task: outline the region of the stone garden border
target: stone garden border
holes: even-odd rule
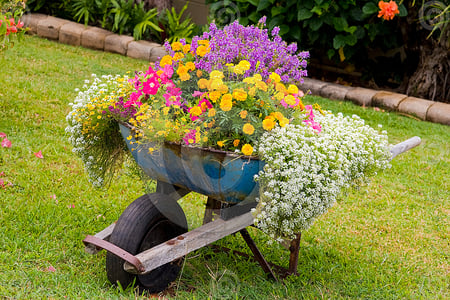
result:
[[[23,21],[29,29],[28,33],[37,35],[41,37],[58,41],[62,43],[115,53],[153,62],[166,54],[165,49],[159,44],[146,41],[136,41],[130,36],[119,35],[99,28],[84,25],[74,22],[41,14],[28,14],[23,16]],[[450,125],[450,104],[432,101],[386,91],[380,91],[363,88],[345,86],[333,83],[329,83],[313,79],[305,78],[304,83],[300,86],[303,91],[310,91],[312,95],[316,95],[335,100],[346,100],[362,106],[373,106],[382,107],[388,110],[396,111],[413,116],[421,120]]]

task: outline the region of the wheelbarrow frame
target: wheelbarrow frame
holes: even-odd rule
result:
[[[226,236],[239,232],[251,250],[255,259],[269,276],[277,280],[276,276],[272,269],[274,267],[281,272],[281,277],[291,274],[297,274],[297,268],[301,233],[297,234],[295,239],[290,242],[289,249],[290,253],[289,268],[285,269],[267,262],[245,228],[253,225],[253,216],[251,211],[256,205],[254,199],[258,188],[255,184],[248,190],[244,185],[244,192],[229,193],[230,189],[234,191],[236,186],[241,187],[239,182],[225,191],[215,192],[216,183],[206,183],[208,187],[204,188],[195,184],[188,187],[175,184],[173,178],[165,179],[158,174],[153,178],[157,180],[156,193],[164,195],[173,201],[177,201],[192,191],[199,192],[209,197],[205,207],[203,225],[185,233],[181,234],[158,245],[134,255],[118,247],[109,241],[115,227],[115,222],[93,236],[88,235],[83,241],[88,253],[94,254],[103,249],[119,257],[125,261],[124,270],[132,274],[140,275],[148,274],[159,267],[181,258],[192,252],[210,244]],[[394,146],[391,150],[392,158],[419,145],[421,141],[419,137],[414,137]],[[225,159],[234,162],[239,159],[243,161],[237,163],[244,164],[245,160],[254,162],[255,158],[247,157],[243,158],[233,154],[224,156],[222,151],[219,155],[222,164]],[[133,140],[127,142],[130,149],[139,165],[138,151],[134,147]],[[130,133],[131,127],[121,124],[122,135],[126,138]],[[263,167],[255,163],[251,167],[253,174]],[[242,253],[235,251],[238,255]],[[189,149],[188,154],[193,150]],[[253,176],[250,181],[253,182]]]

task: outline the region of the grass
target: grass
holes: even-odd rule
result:
[[[12,143],[12,148],[0,148],[0,172],[5,183],[13,183],[0,191],[0,297],[8,299],[76,298],[95,299],[132,299],[140,297],[131,289],[116,288],[107,281],[104,264],[104,253],[94,256],[84,253],[82,241],[86,234],[94,234],[116,220],[128,204],[143,193],[143,184],[127,172],[122,173],[108,190],[96,190],[90,186],[80,160],[72,152],[65,133],[65,117],[76,94],[75,90],[92,74],[113,74],[146,69],[149,63],[112,54],[68,46],[27,35],[24,42],[0,55],[0,132],[5,132]],[[394,113],[359,107],[349,103],[312,97],[308,99],[334,111],[360,115],[373,127],[382,124],[387,131],[393,144],[416,135],[423,139],[422,145],[392,160],[392,168],[377,176],[368,187],[349,194],[316,222],[311,229],[303,233],[299,261],[299,276],[291,276],[283,284],[267,280],[259,265],[240,257],[212,252],[208,247],[188,255],[181,274],[165,297],[180,299],[301,299],[331,298],[410,299],[448,299],[450,295],[449,267],[450,197],[450,127],[421,121]],[[288,251],[278,245],[267,246],[266,237],[251,227],[250,232],[268,260],[286,266],[288,261]],[[191,193],[180,201],[188,217],[189,227],[197,227],[201,222],[205,198]],[[216,244],[248,252],[240,236],[228,236]],[[44,155],[43,160],[34,156],[40,149]]]

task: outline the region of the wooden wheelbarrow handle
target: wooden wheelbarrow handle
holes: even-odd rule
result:
[[[420,137],[416,136],[409,139],[395,145],[393,147],[390,151],[392,154],[391,160],[398,155],[411,149],[417,146],[421,143],[421,141]]]

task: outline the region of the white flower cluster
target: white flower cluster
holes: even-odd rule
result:
[[[99,187],[103,186],[105,171],[103,167],[98,164],[98,158],[92,148],[103,142],[99,140],[100,134],[92,135],[92,133],[99,133],[100,126],[94,127],[93,122],[94,117],[101,119],[98,113],[99,109],[108,109],[107,102],[104,101],[107,95],[116,94],[122,89],[124,80],[125,82],[129,78],[118,75],[104,75],[98,78],[96,74],[92,74],[92,80],[85,80],[82,90],[76,89],[78,94],[73,103],[68,104],[73,108],[66,117],[68,125],[65,130],[69,135],[69,141],[73,146],[73,152],[80,156],[85,166],[85,168],[89,176],[89,180],[94,186]]]
[[[255,225],[274,239],[291,238],[297,233],[307,229],[313,224],[315,218],[326,212],[334,203],[344,189],[367,182],[369,176],[375,175],[378,170],[382,170],[390,166],[389,161],[391,156],[386,132],[379,133],[374,129],[367,125],[357,116],[345,117],[341,114],[334,115],[330,113],[321,114],[316,112],[315,120],[321,124],[322,130],[318,133],[306,124],[288,125],[284,128],[278,127],[271,131],[264,134],[260,141],[258,152],[261,159],[265,161],[264,169],[254,178],[260,183],[260,196],[258,206],[254,211]]]

